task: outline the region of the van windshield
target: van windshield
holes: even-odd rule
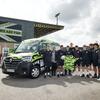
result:
[[[19,53],[30,52],[37,52],[38,50],[38,41],[23,41],[16,50],[15,53]]]

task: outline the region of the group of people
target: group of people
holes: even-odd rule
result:
[[[75,48],[71,42],[70,46],[63,47],[63,45],[61,45],[59,50],[55,50],[55,48],[52,49],[52,51],[48,45],[47,48],[41,51],[41,53],[43,56],[44,63],[45,65],[45,69],[44,78],[46,78],[48,76],[58,76],[56,77],[65,76],[72,76],[72,73],[78,69],[78,71],[76,72],[78,72],[82,71],[80,76],[82,77],[86,77],[88,78],[92,77],[93,78],[98,78],[96,79],[100,80],[100,47],[98,43],[91,44],[88,46],[84,45],[83,47],[78,47],[76,44]],[[63,66],[65,66],[65,61],[64,57],[69,57],[67,56],[72,56],[76,58],[76,59],[73,66],[74,66],[74,70],[68,69],[67,69]],[[90,72],[94,72],[94,74],[93,74]]]

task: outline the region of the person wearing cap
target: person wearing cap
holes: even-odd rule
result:
[[[57,67],[58,65],[57,70],[57,77],[63,76],[63,70],[64,60],[62,58],[63,55],[64,57],[65,53],[63,45],[61,45],[60,48],[61,49],[57,51]]]

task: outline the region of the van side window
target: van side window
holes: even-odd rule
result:
[[[41,43],[39,46],[39,50],[41,50],[46,49],[47,45],[47,43]]]
[[[42,45],[42,49],[46,49],[47,47],[47,43],[43,43]]]

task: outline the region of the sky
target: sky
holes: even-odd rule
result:
[[[56,14],[60,12],[59,21],[58,25],[64,25],[64,29],[62,30],[51,34],[43,37],[44,38],[56,41],[66,46],[67,45],[72,42],[75,45],[83,46],[82,45],[96,42],[100,43],[100,0],[0,0],[0,16],[9,17],[13,18],[29,20],[34,21],[43,22],[47,23],[56,24],[56,20],[55,15]]]

